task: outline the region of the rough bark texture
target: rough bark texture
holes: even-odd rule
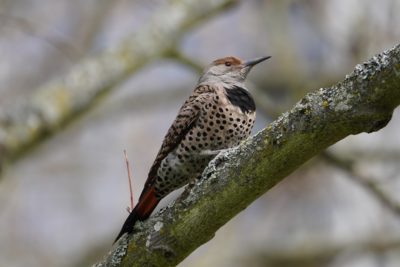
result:
[[[127,38],[115,48],[98,55],[85,59],[74,67],[66,76],[55,80],[38,89],[32,98],[20,103],[13,103],[0,110],[0,170],[4,163],[24,151],[42,137],[55,131],[67,121],[86,109],[99,97],[112,89],[127,76],[151,60],[167,54],[178,39],[190,26],[237,2],[237,0],[207,0],[203,1],[187,0],[169,1],[167,5],[162,5],[154,14],[148,25],[132,36]]]
[[[313,156],[329,146],[349,135],[380,130],[389,122],[394,108],[400,104],[400,45],[397,46],[374,57],[364,64],[357,65],[353,73],[346,76],[345,80],[329,88],[321,88],[308,94],[289,111],[283,114],[274,122],[251,138],[241,143],[239,147],[220,154],[209,165],[203,173],[203,179],[185,191],[177,201],[153,216],[147,221],[137,225],[135,234],[131,236],[124,236],[105,259],[95,266],[175,266],[194,250],[212,238],[217,230],[256,199]]]

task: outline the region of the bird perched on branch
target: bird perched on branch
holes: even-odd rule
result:
[[[253,66],[271,57],[262,57],[254,60],[244,61],[232,56],[215,60],[203,73],[191,96],[185,101],[178,114],[168,131],[163,141],[162,145],[150,170],[138,203],[129,215],[115,241],[119,239],[124,233],[131,233],[136,222],[147,219],[155,208],[161,199],[171,192],[195,179],[200,177],[207,164],[222,150],[236,146],[249,136],[255,120],[256,110],[254,101],[244,84],[247,75]]]

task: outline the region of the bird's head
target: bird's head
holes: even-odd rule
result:
[[[261,62],[267,60],[270,56],[258,58],[253,60],[243,61],[236,57],[230,56],[215,60],[206,68],[200,78],[199,82],[223,82],[229,84],[242,83],[245,81],[247,74],[251,71],[252,67]]]

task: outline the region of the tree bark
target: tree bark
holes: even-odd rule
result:
[[[305,96],[289,111],[284,113],[275,121],[254,136],[243,142],[237,147],[218,155],[203,172],[202,179],[186,189],[179,199],[144,222],[137,224],[133,236],[124,235],[103,261],[94,266],[175,266],[198,247],[211,239],[219,228],[302,164],[329,146],[349,135],[364,132],[369,133],[381,129],[390,121],[393,111],[400,103],[400,44],[393,48],[375,56],[365,63],[357,65],[354,71],[341,82],[329,88],[321,88]]]
[[[202,1],[190,0],[180,0],[178,1],[168,1],[168,4],[162,5],[154,13],[147,26],[127,38],[114,48],[103,53],[83,60],[78,64],[66,75],[50,82],[37,90],[31,99],[8,105],[0,110],[0,171],[4,164],[25,151],[43,137],[53,133],[67,122],[86,110],[99,98],[111,90],[128,76],[151,60],[168,54],[179,38],[183,34],[191,27],[197,23],[219,12],[236,3],[238,0],[206,0]]]

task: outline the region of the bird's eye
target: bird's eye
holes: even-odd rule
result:
[[[230,62],[225,62],[225,66],[229,66],[227,67],[231,66],[232,63]]]

